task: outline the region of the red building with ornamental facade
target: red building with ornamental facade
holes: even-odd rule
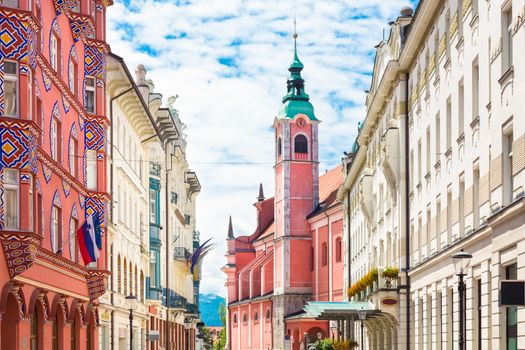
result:
[[[105,238],[98,263],[85,267],[79,254],[75,232],[89,214],[98,212],[105,232],[108,197],[106,190],[106,130],[109,125],[105,109],[105,59],[109,49],[105,41],[105,13],[112,0],[1,0],[0,5],[0,237],[2,249],[0,256],[0,336],[1,350],[24,349],[98,349],[98,298],[103,292],[107,275]]]

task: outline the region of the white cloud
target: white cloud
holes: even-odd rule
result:
[[[320,125],[320,145],[321,171],[337,164],[342,152],[349,149],[354,140],[357,122],[364,117],[364,89],[368,88],[373,61],[373,46],[381,40],[388,21],[395,19],[403,5],[408,4],[410,0],[368,0],[364,1],[306,0],[285,1],[279,0],[220,0],[172,1],[134,0],[116,3],[108,11],[108,40],[114,53],[124,58],[132,71],[140,62],[148,68],[148,77],[154,80],[156,91],[166,96],[180,94],[176,104],[183,122],[187,124],[189,164],[197,173],[202,185],[202,191],[198,198],[197,223],[203,239],[214,236],[217,247],[205,259],[201,291],[224,294],[224,277],[219,268],[224,265],[225,239],[227,231],[228,215],[232,214],[236,234],[251,234],[255,227],[255,212],[251,204],[255,202],[259,181],[264,184],[266,196],[273,195],[273,170],[271,164],[231,165],[211,163],[235,162],[272,163],[274,151],[272,124],[284,94],[288,66],[292,58],[293,43],[291,39],[294,13],[297,17],[299,55],[305,66],[303,76],[318,118],[323,121]],[[223,59],[232,66],[220,64]]]

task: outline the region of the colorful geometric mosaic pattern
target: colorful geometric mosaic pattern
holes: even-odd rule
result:
[[[29,28],[28,22],[22,21],[16,21],[2,16],[0,19],[0,57],[22,61],[26,61],[28,52]]]
[[[85,75],[95,77],[99,79],[104,79],[105,59],[105,54],[103,49],[99,47],[91,46],[86,45],[84,55],[85,53],[84,61]]]
[[[0,128],[0,142],[1,146],[0,151],[0,168],[4,167],[17,168],[23,170],[30,170],[30,158],[32,151],[32,144],[34,147],[34,139],[29,130],[25,130],[18,126],[6,127],[2,125]]]
[[[104,150],[105,143],[106,137],[106,131],[103,125],[98,122],[94,121],[90,121],[85,123],[85,144],[87,149],[100,151]]]
[[[84,38],[95,38],[95,29],[93,24],[89,18],[72,14],[69,17],[70,24],[73,36],[75,42]]]
[[[33,234],[26,233],[22,234],[18,233],[12,233],[2,232],[0,237],[10,276],[12,278],[28,269],[33,265],[39,241]]]
[[[89,293],[90,301],[92,301],[96,299],[105,293],[106,288],[105,287],[105,282],[109,274],[108,272],[99,270],[89,270],[88,273],[87,280]]]
[[[63,180],[62,181],[63,191],[66,197],[66,199],[69,195],[71,190],[71,186],[67,181]]]

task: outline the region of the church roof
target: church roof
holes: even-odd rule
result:
[[[342,165],[338,165],[338,166],[328,171],[319,177],[319,204],[315,210],[307,216],[310,218],[322,212],[336,204],[337,197],[337,193],[339,186],[344,182],[343,170]]]

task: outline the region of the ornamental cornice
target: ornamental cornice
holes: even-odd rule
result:
[[[46,249],[39,247],[36,254],[36,259],[42,261],[47,262],[59,267],[64,268],[77,274],[80,276],[85,277],[87,276],[87,269],[78,264],[71,261],[67,259],[60,255],[51,252]]]

